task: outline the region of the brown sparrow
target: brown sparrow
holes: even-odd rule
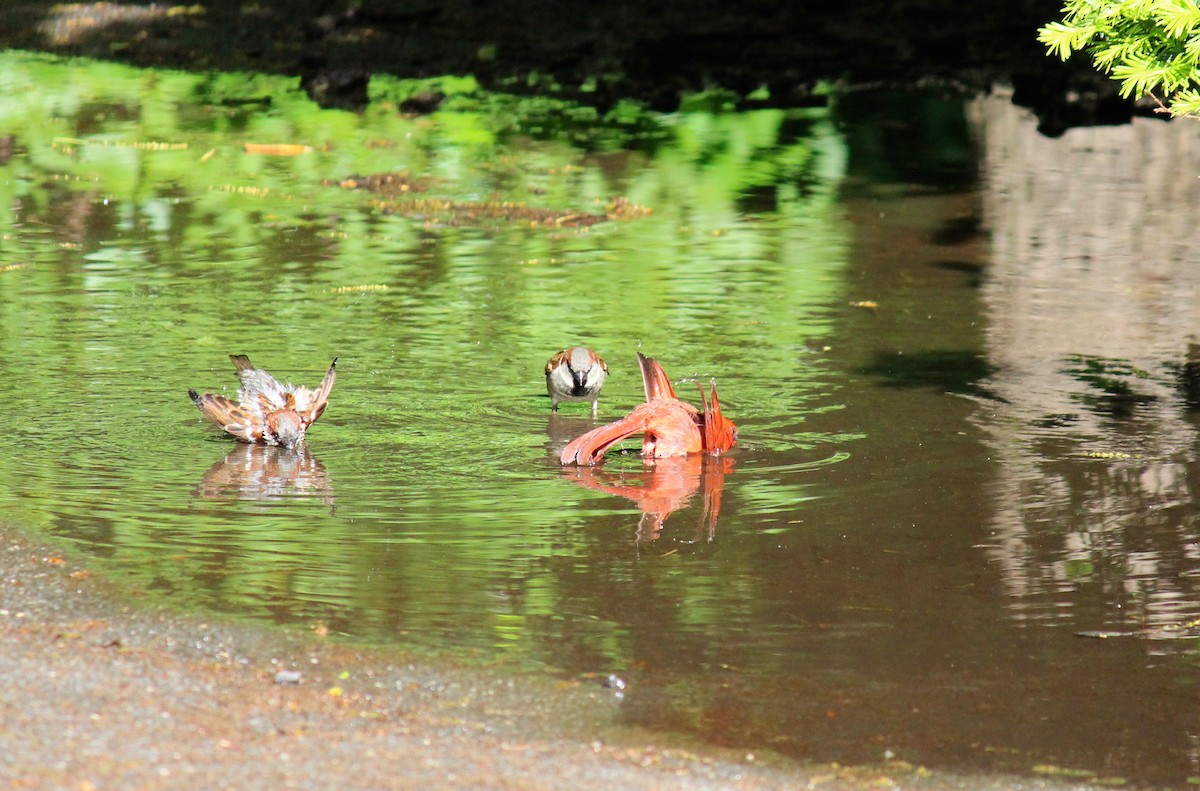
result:
[[[188,394],[204,416],[241,441],[293,448],[304,439],[306,430],[323,414],[336,378],[336,357],[316,392],[300,386],[280,382],[267,372],[253,367],[247,356],[230,355],[241,384],[236,402],[221,395],[211,394],[200,395],[193,389]]]
[[[552,410],[557,412],[559,401],[574,402],[590,401],[592,405],[592,416],[596,416],[598,409],[598,396],[608,373],[607,365],[591,348],[577,346],[560,351],[547,362],[545,369],[547,390],[552,400]]]

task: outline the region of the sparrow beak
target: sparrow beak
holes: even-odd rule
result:
[[[575,371],[571,371],[574,382],[574,391],[581,394],[586,391],[588,375],[588,371]]]

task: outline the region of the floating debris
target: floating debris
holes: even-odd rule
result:
[[[424,192],[428,190],[430,179],[413,178],[409,173],[399,173],[389,172],[363,176],[351,175],[339,181],[322,181],[325,186],[338,186],[344,189],[359,189],[383,195],[395,195],[413,192]]]
[[[302,679],[302,674],[297,671],[291,671],[286,670],[278,671],[274,676],[274,683],[281,685],[296,685],[300,683]]]
[[[1083,458],[1104,459],[1130,459],[1141,458],[1128,453],[1116,451],[1086,451],[1076,455]]]
[[[247,142],[243,144],[243,151],[248,154],[272,156],[296,156],[314,151],[312,146],[297,144],[262,144]]]
[[[327,293],[338,294],[346,293],[386,291],[390,287],[382,284],[368,284],[364,285],[346,286],[337,287],[329,289]]]
[[[210,186],[210,190],[239,194],[249,195],[255,197],[264,197],[272,191],[268,188],[231,185]]]
[[[51,144],[53,148],[68,148],[88,145],[110,147],[130,148],[148,151],[170,151],[185,150],[189,148],[189,143],[183,142],[141,141],[135,141],[104,139],[85,139],[61,137],[55,137]]]
[[[603,214],[547,208],[531,207],[524,203],[503,201],[480,202],[476,201],[456,201],[448,199],[417,199],[406,201],[377,201],[373,204],[384,213],[424,220],[430,226],[457,226],[496,223],[520,225],[535,228],[585,228],[604,222],[632,219],[647,216],[652,213],[651,209],[635,205],[622,197],[608,203]]]
[[[1200,639],[1200,619],[1190,620],[1133,630],[1087,630],[1075,632],[1075,636],[1088,638],[1103,639],[1128,637],[1156,640],[1181,640]]]

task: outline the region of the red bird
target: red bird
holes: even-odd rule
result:
[[[200,395],[193,389],[188,394],[204,416],[240,441],[293,448],[304,439],[305,432],[325,411],[336,376],[335,357],[318,389],[312,392],[306,387],[282,383],[265,371],[255,368],[245,355],[230,355],[241,384],[236,402],[221,395],[211,394]]]
[[[637,434],[644,434],[642,456],[652,458],[667,458],[697,453],[720,454],[733,446],[737,439],[737,427],[721,414],[715,383],[711,385],[709,398],[699,384],[703,405],[703,412],[678,399],[668,378],[656,359],[646,357],[639,352],[638,358],[647,400],[623,419],[589,431],[568,443],[559,458],[563,465],[596,465],[612,445]]]

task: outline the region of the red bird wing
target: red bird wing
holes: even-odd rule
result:
[[[615,422],[594,429],[569,442],[559,457],[562,464],[595,465],[613,445],[636,434],[644,434],[642,456],[660,458],[678,456],[700,452],[702,448],[702,439],[696,423],[695,409],[676,399],[659,398],[635,408],[629,415]]]
[[[568,443],[560,455],[560,460],[563,465],[594,465],[599,461],[611,446],[629,437],[646,431],[649,416],[642,405],[624,418],[589,431]]]

